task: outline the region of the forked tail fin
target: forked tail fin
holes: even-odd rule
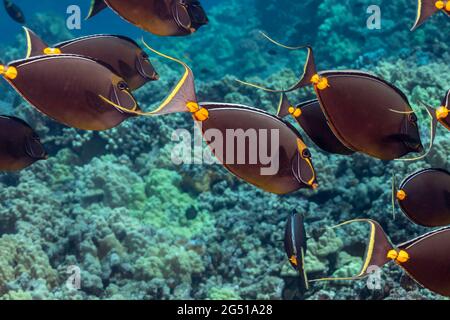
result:
[[[293,107],[285,93],[282,93],[281,96],[278,108],[277,115],[278,117],[283,118],[291,114],[290,109],[290,108],[294,108]]]
[[[367,223],[370,227],[370,234],[369,241],[366,247],[365,255],[362,267],[358,275],[352,277],[340,278],[325,278],[310,280],[311,282],[316,281],[327,281],[350,280],[355,280],[364,278],[368,276],[373,272],[372,268],[376,267],[380,268],[390,261],[388,254],[394,247],[382,228],[376,221],[368,219],[356,219],[341,224],[332,228],[337,228],[354,223]]]
[[[263,36],[276,45],[289,50],[294,50],[307,49],[308,53],[306,62],[304,66],[303,74],[298,82],[290,88],[286,90],[280,90],[268,88],[255,84],[238,80],[237,81],[242,84],[266,91],[271,92],[279,93],[286,92],[290,92],[312,84],[311,80],[317,73],[313,51],[311,46],[307,46],[291,47],[284,45],[272,39],[267,35],[265,33],[261,32]]]
[[[142,40],[144,44],[149,50],[158,55],[182,65],[184,69],[184,73],[182,77],[178,82],[175,87],[162,103],[157,108],[150,112],[131,111],[120,106],[114,105],[115,107],[124,112],[140,116],[153,116],[177,113],[182,113],[191,112],[197,120],[202,121],[207,119],[203,119],[208,117],[206,109],[200,107],[198,104],[195,88],[194,77],[192,70],[182,61],[162,53],[152,48],[143,40]],[[102,96],[99,97],[111,104],[109,100]]]
[[[417,16],[414,24],[412,28],[411,27],[411,31],[414,31],[439,10],[438,5],[436,0],[418,0]],[[441,1],[444,5],[446,4]]]
[[[104,0],[91,0],[91,3],[88,15],[87,14],[86,20],[91,18],[96,15],[100,12],[107,8],[108,6]]]
[[[27,51],[26,58],[28,58],[45,54],[45,50],[49,47],[48,44],[43,41],[35,32],[30,29],[26,27],[23,27],[24,30],[26,35],[27,45]]]

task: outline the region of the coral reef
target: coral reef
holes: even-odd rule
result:
[[[282,238],[287,215],[294,210],[305,213],[310,241],[306,259],[308,276],[312,279],[330,276],[350,276],[358,271],[368,230],[360,225],[351,226],[342,233],[328,228],[345,220],[368,216],[379,221],[394,242],[402,242],[427,230],[411,224],[400,212],[393,218],[390,205],[392,174],[401,178],[423,167],[435,166],[449,169],[450,133],[440,127],[434,148],[425,159],[417,162],[382,162],[359,154],[349,157],[324,154],[308,140],[319,175],[320,189],[314,192],[302,191],[282,197],[264,193],[230,175],[218,165],[176,165],[169,159],[175,143],[171,138],[175,129],[194,130],[190,115],[171,115],[166,117],[133,119],[110,131],[95,133],[66,128],[41,115],[25,103],[17,103],[9,112],[27,119],[42,137],[51,157],[21,172],[0,174],[0,299],[282,299],[283,288],[290,285],[285,277],[293,275],[283,252]],[[274,112],[279,96],[238,85],[234,77],[242,77],[276,87],[285,87],[296,80],[304,58],[303,52],[287,52],[273,47],[256,32],[261,28],[284,42],[296,44],[311,43],[315,47],[320,68],[363,68],[383,77],[403,90],[417,109],[421,99],[437,107],[450,83],[447,63],[449,56],[445,34],[438,26],[446,17],[435,17],[415,34],[408,31],[416,13],[408,1],[379,1],[384,13],[382,30],[366,31],[364,18],[365,4],[360,0],[330,1],[247,0],[243,1],[221,1],[210,9],[211,24],[189,39],[172,39],[156,42],[160,49],[183,59],[192,66],[196,75],[200,100],[221,101],[246,104]],[[408,280],[398,267],[390,266],[382,270],[382,290],[370,291],[364,282],[313,282],[304,299],[442,299]],[[162,77],[159,82],[147,85],[137,93],[142,108],[149,110],[162,100],[181,72],[178,66],[155,58],[155,65]],[[51,43],[71,37],[61,22],[46,14],[36,14],[32,26]],[[76,291],[67,287],[70,265],[81,269],[81,289]],[[2,49],[4,59],[21,56],[25,49],[20,44]],[[429,128],[425,113],[421,111],[421,131],[426,138]],[[307,90],[292,95],[298,102],[307,98],[312,94]]]

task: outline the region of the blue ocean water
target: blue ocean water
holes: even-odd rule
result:
[[[380,275],[381,290],[367,285],[366,281],[312,283],[307,293],[297,293],[297,273],[291,268],[282,243],[286,221],[294,210],[304,214],[309,241],[305,263],[308,278],[351,277],[359,272],[369,230],[358,225],[344,232],[329,230],[330,226],[355,218],[370,218],[378,221],[395,244],[405,241],[430,230],[411,223],[397,208],[393,216],[391,202],[391,183],[393,174],[400,180],[420,169],[434,167],[450,170],[450,133],[442,125],[438,129],[434,146],[426,158],[414,162],[382,161],[359,153],[351,156],[331,155],[319,149],[295,123],[311,152],[320,187],[316,190],[302,190],[282,197],[265,192],[233,176],[221,166],[202,163],[176,165],[171,156],[178,143],[173,138],[176,129],[193,133],[195,125],[189,115],[170,115],[162,117],[132,119],[111,130],[92,132],[69,128],[39,113],[2,81],[0,107],[3,111],[26,120],[38,133],[50,157],[24,170],[0,174],[0,299],[413,299],[439,299],[443,297],[419,286],[394,264],[385,267]],[[446,29],[450,20],[439,12],[415,32],[410,32],[416,13],[415,1],[357,0],[292,1],[288,0],[201,0],[211,21],[192,36],[179,38],[158,37],[127,23],[109,9],[82,24],[81,30],[66,30],[67,6],[81,5],[84,17],[91,1],[45,0],[37,2],[13,0],[24,11],[28,26],[52,43],[89,34],[107,33],[123,35],[139,41],[142,37],[155,48],[182,60],[194,70],[199,100],[249,105],[275,114],[279,96],[240,85],[237,78],[278,88],[288,88],[302,73],[306,55],[304,50],[286,50],[272,44],[261,35],[260,30],[288,46],[312,45],[319,69],[355,69],[368,71],[392,83],[403,91],[417,113],[424,146],[428,141],[428,118],[419,100],[438,108],[450,86],[449,51]],[[150,110],[164,99],[182,74],[180,67],[149,52],[151,60],[161,77],[160,81],[147,84],[135,93],[142,109]],[[24,57],[25,39],[21,26],[10,19],[0,6],[0,60]],[[374,11],[368,10],[374,4],[380,9],[380,28],[369,28],[367,24]],[[294,92],[289,98],[296,104],[314,97],[312,90]],[[68,101],[61,101],[62,109]]]

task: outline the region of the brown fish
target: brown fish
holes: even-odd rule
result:
[[[201,127],[206,143],[211,146],[214,154],[223,166],[236,176],[253,185],[265,191],[277,194],[288,194],[303,188],[316,189],[318,186],[316,174],[312,163],[311,154],[297,130],[286,122],[275,116],[252,107],[241,105],[210,102],[212,103],[200,103],[200,108],[208,110],[208,118],[201,122]],[[263,144],[265,150],[271,150],[272,158],[272,164],[277,163],[277,169],[270,171],[268,163],[264,163],[258,155]],[[217,150],[211,145],[217,140],[210,138],[209,133],[218,131],[223,139],[223,146],[229,146],[235,144],[235,148],[225,148]],[[239,145],[239,141],[248,140],[245,144]],[[229,136],[230,130],[236,134]],[[274,132],[279,138],[273,137]],[[276,149],[272,149],[274,145]]]
[[[39,137],[29,125],[24,121],[16,117],[1,115],[0,120],[0,171],[17,171],[25,168],[40,160],[44,160],[48,158],[48,156],[41,142]]]
[[[276,90],[264,88],[260,86],[245,82],[241,83],[273,92],[290,92],[311,85],[315,90],[320,105],[330,127],[334,134],[346,148],[383,160],[391,160],[398,159],[412,152],[422,152],[423,148],[420,137],[417,121],[417,117],[411,107],[406,96],[397,88],[386,81],[366,72],[347,70],[317,72],[311,47],[302,47],[292,48],[277,43],[278,45],[291,49],[307,48],[308,55],[303,74],[300,80],[288,90]],[[279,116],[289,115],[289,111],[285,109],[279,109]]]
[[[298,292],[301,296],[309,289],[309,285],[307,275],[305,269],[305,258],[307,251],[307,238],[305,226],[305,220],[304,215],[294,211],[289,217],[286,224],[285,231],[284,246],[287,257],[292,267],[297,271],[299,276],[297,284]]]
[[[84,56],[101,61],[111,67],[115,73],[123,78],[128,85],[131,91],[133,91],[141,87],[149,81],[159,80],[159,77],[153,66],[149,60],[148,54],[140,48],[136,42],[129,38],[121,36],[109,35],[96,35],[83,37],[60,43],[50,46],[46,43],[30,29],[24,28],[26,35],[28,47],[26,58],[42,55],[61,54],[72,54]]]
[[[314,281],[354,280],[366,278],[370,275],[370,267],[381,267],[390,262],[394,262],[407,272],[408,275],[420,285],[434,292],[444,296],[450,296],[450,257],[448,253],[450,252],[450,226],[430,232],[401,244],[397,245],[393,245],[391,241],[385,233],[380,224],[373,220],[367,219],[357,219],[340,224],[338,227],[354,223],[366,223],[370,225],[370,232],[369,241],[367,245],[362,269],[360,273],[354,277],[342,278],[327,278],[312,280]]]
[[[428,227],[440,227],[450,225],[450,174],[447,170],[431,168],[418,171],[405,179],[400,185],[398,189],[394,188],[394,196],[397,200],[402,211],[410,220],[417,224]]]
[[[11,18],[18,23],[23,24],[27,23],[26,22],[24,14],[20,7],[15,4],[10,0],[4,0],[4,6],[6,11]]]
[[[184,36],[192,34],[202,26],[208,23],[208,19],[206,14],[199,1],[195,0],[96,0],[92,0],[91,8],[88,15],[88,19],[94,16],[103,10],[109,7],[117,14],[127,21],[151,33],[162,36]]]
[[[255,186],[266,191],[278,194],[285,194],[293,192],[301,188],[309,188],[314,189],[318,187],[316,175],[312,162],[310,153],[297,130],[286,122],[275,116],[254,108],[242,105],[210,102],[211,103],[199,103],[195,90],[194,76],[192,71],[184,62],[161,53],[151,48],[144,42],[148,49],[159,55],[183,65],[184,73],[177,85],[160,106],[151,112],[132,111],[135,115],[146,116],[151,116],[175,113],[191,113],[195,121],[200,125],[206,141],[219,161],[234,175]],[[270,150],[272,155],[276,155],[278,162],[278,170],[268,173],[264,172],[268,165],[257,156],[252,162],[248,159],[257,154],[258,148]],[[223,139],[222,147],[232,145],[232,149],[222,148],[219,153],[213,146],[213,142],[208,135],[212,132],[219,133]],[[272,132],[278,135],[278,145],[272,146]],[[247,138],[256,131],[254,143],[247,143]],[[228,135],[229,130],[242,133],[241,136]],[[234,144],[235,139],[240,140],[244,141],[240,150],[238,144]],[[266,134],[263,140],[261,131]]]
[[[312,100],[293,106],[289,101],[285,94],[283,92],[280,110],[285,110],[291,115],[302,128],[303,130],[316,145],[321,149],[329,153],[345,155],[350,155],[356,152],[346,147],[334,134],[330,127],[326,118],[322,111],[319,100]]]
[[[139,110],[137,103],[130,91],[127,84],[120,76],[116,75],[110,67],[92,59],[75,55],[62,55],[41,56],[11,62],[8,66],[0,66],[0,73],[22,97],[38,110],[57,121],[68,126],[85,130],[106,130],[117,126],[125,120],[134,116],[133,111]]]

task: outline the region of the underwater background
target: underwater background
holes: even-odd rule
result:
[[[439,126],[435,145],[425,160],[414,162],[383,162],[361,154],[338,156],[325,154],[303,135],[311,149],[320,185],[317,191],[302,191],[286,196],[271,195],[239,180],[218,165],[174,165],[169,157],[175,144],[171,139],[174,129],[194,130],[190,115],[134,119],[106,132],[86,132],[65,127],[43,116],[21,100],[3,80],[1,87],[0,109],[2,113],[23,117],[39,134],[51,157],[17,173],[0,174],[0,299],[283,299],[288,291],[295,291],[295,276],[285,256],[282,240],[287,217],[294,209],[305,214],[309,238],[306,268],[310,279],[329,276],[344,277],[358,273],[368,230],[353,225],[344,237],[327,228],[346,220],[367,217],[379,221],[394,243],[406,241],[429,230],[414,225],[398,211],[394,218],[391,206],[391,178],[394,173],[399,180],[421,168],[436,167],[450,169],[450,132]],[[188,63],[195,73],[200,101],[217,101],[250,105],[275,113],[279,96],[239,85],[234,79],[239,78],[280,88],[293,84],[302,71],[305,54],[277,48],[260,36],[260,29],[282,42],[293,45],[309,44],[314,47],[318,69],[360,69],[372,72],[398,86],[421,115],[422,133],[426,139],[429,121],[417,102],[421,100],[437,107],[450,86],[448,30],[449,19],[440,13],[412,34],[409,30],[416,16],[416,0],[358,0],[202,0],[211,22],[192,36],[183,38],[161,38],[144,32],[123,21],[109,10],[88,21],[83,21],[81,30],[67,30],[65,21],[67,5],[78,4],[87,13],[90,1],[46,0],[39,1],[15,0],[25,13],[27,25],[51,44],[83,35],[105,33],[125,35],[138,40],[143,36],[149,44]],[[368,290],[366,281],[313,283],[303,299],[443,299],[408,279],[398,267],[391,265],[382,269],[382,290]],[[161,77],[160,81],[148,84],[136,93],[142,108],[148,110],[163,99],[182,73],[179,67],[151,55],[151,59]],[[0,61],[8,61],[26,56],[26,41],[20,25],[11,20],[1,7]],[[367,6],[380,5],[382,17],[380,30],[367,30]],[[69,265],[81,268],[81,289],[73,291],[66,287]],[[298,103],[312,97],[312,92],[304,90],[296,94]]]

